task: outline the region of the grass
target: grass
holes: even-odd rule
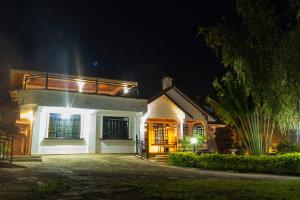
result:
[[[126,187],[130,187],[134,190],[137,190],[144,194],[145,199],[167,199],[180,200],[185,199],[192,200],[196,199],[217,200],[238,200],[242,199],[249,200],[300,200],[300,181],[271,181],[237,180],[208,179],[206,180],[175,180],[160,182],[146,182],[136,182],[127,184]]]

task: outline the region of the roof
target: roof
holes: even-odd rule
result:
[[[186,111],[180,106],[177,104],[175,100],[170,97],[167,93],[169,91],[173,89],[174,90],[179,94],[187,101],[192,104],[195,108],[208,117],[208,116],[214,119],[216,119],[215,118],[198,105],[186,95],[179,89],[177,87],[173,86],[161,91],[148,100],[148,104],[152,102],[160,97],[164,95],[168,98],[183,111],[190,116],[192,116],[191,114]]]

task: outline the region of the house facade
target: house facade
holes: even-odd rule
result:
[[[198,139],[197,143],[201,145],[201,149],[205,151],[212,152],[216,152],[216,145],[214,140],[215,136],[214,137],[215,128],[224,125],[216,123],[216,119],[195,103],[176,87],[172,83],[172,78],[168,77],[162,78],[162,91],[149,100],[148,99],[147,113],[142,118],[144,129],[141,133],[141,138],[144,138],[149,147],[149,153],[151,154],[170,152],[174,152],[180,147],[179,140],[187,136],[192,137],[196,135]]]
[[[18,70],[11,70],[10,77],[12,88],[11,96],[19,104],[20,117],[17,121],[20,131],[15,154],[62,154],[85,153],[137,153],[137,140],[146,143],[149,153],[164,153],[178,150],[178,141],[186,135],[200,135],[203,139],[203,147],[209,151],[215,152],[213,131],[216,125],[215,119],[192,101],[177,88],[172,85],[172,79],[168,77],[163,78],[163,91],[149,100],[138,98],[138,82],[88,77],[64,75],[41,72]]]

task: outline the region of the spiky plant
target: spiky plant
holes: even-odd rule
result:
[[[237,130],[237,132],[241,137],[250,154],[254,155],[258,155],[267,154],[269,148],[271,144],[275,123],[270,114],[259,104],[255,103],[251,93],[243,80],[239,79],[233,73],[229,72],[221,79],[216,79],[213,84],[216,90],[219,100],[218,102],[209,97],[207,98],[207,102],[211,105],[213,109],[216,114],[224,123],[233,127]]]

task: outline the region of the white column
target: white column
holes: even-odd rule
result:
[[[88,153],[95,153],[96,151],[96,143],[97,139],[96,132],[96,114],[92,114],[90,115],[89,116],[89,125],[88,142]]]
[[[32,128],[32,135],[31,150],[31,154],[38,154],[39,152],[40,136],[40,124],[43,123],[40,116],[41,116],[41,112],[39,108],[38,110],[34,112],[34,118]]]

